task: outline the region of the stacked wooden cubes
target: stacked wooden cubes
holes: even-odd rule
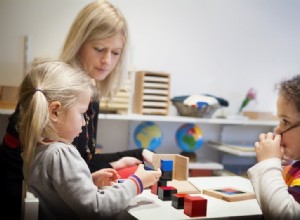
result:
[[[135,90],[133,98],[133,113],[141,114],[146,115],[168,115],[169,111],[170,101],[170,75],[167,73],[163,73],[143,71],[137,71],[135,77]]]

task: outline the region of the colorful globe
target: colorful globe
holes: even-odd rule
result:
[[[162,132],[159,126],[155,123],[150,121],[140,123],[135,129],[134,134],[134,141],[137,147],[147,149],[153,151],[159,147],[161,145],[162,141]]]
[[[203,138],[203,133],[200,127],[195,124],[191,123],[186,123],[188,124],[184,124],[177,129],[176,134],[176,141],[179,148],[184,152],[194,152],[200,148],[201,147],[202,147],[204,141]]]

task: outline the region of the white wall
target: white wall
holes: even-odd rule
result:
[[[208,93],[225,98],[230,102],[230,107],[226,111],[230,114],[236,112],[247,91],[251,86],[258,90],[258,100],[249,106],[248,110],[269,111],[275,112],[275,105],[276,95],[273,89],[274,83],[284,78],[300,72],[299,62],[300,58],[300,1],[296,0],[110,0],[120,8],[127,17],[132,37],[133,55],[132,64],[138,70],[164,71],[171,73],[171,96],[190,94]],[[0,51],[0,84],[15,85],[21,81],[23,64],[23,39],[26,34],[30,37],[30,44],[29,51],[30,59],[37,56],[57,56],[70,25],[77,12],[91,0],[0,0]]]

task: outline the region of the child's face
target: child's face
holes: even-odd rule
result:
[[[77,137],[82,131],[82,126],[85,126],[86,124],[83,114],[87,111],[91,98],[91,94],[89,90],[85,90],[87,91],[81,93],[76,102],[71,108],[66,111],[68,112],[63,113],[60,118],[60,122],[57,128],[59,135],[62,138],[70,143],[72,143],[76,136]]]
[[[289,158],[292,159],[296,160],[300,159],[300,112],[298,112],[294,104],[294,103],[288,101],[281,95],[279,95],[277,101],[277,114],[280,121],[279,125],[275,128],[275,132],[280,134],[282,133],[281,145],[284,147],[285,151],[284,155]]]

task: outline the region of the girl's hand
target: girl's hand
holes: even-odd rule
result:
[[[260,134],[259,139],[260,141],[255,143],[255,147],[257,160],[258,162],[271,158],[277,158],[282,159],[283,157],[284,150],[282,146],[280,145],[281,141],[281,135],[275,134],[270,132],[266,134]]]
[[[98,187],[109,186],[111,185],[119,179],[120,177],[116,170],[115,170],[111,168],[106,168],[99,170],[93,173],[92,172],[92,177],[94,184]]]
[[[154,153],[151,151],[147,149],[144,149],[142,153],[142,154],[144,161],[146,161],[150,163],[152,163],[153,159],[153,157]]]
[[[136,158],[132,157],[124,157],[122,158],[117,161],[111,162],[110,165],[116,170],[122,169],[127,167],[136,166],[142,163],[141,161]]]
[[[135,173],[134,174],[140,178],[143,184],[143,187],[146,188],[153,185],[154,184],[158,181],[162,174],[161,170],[159,168],[155,171],[149,170],[145,170],[143,164],[140,164],[137,169]]]

